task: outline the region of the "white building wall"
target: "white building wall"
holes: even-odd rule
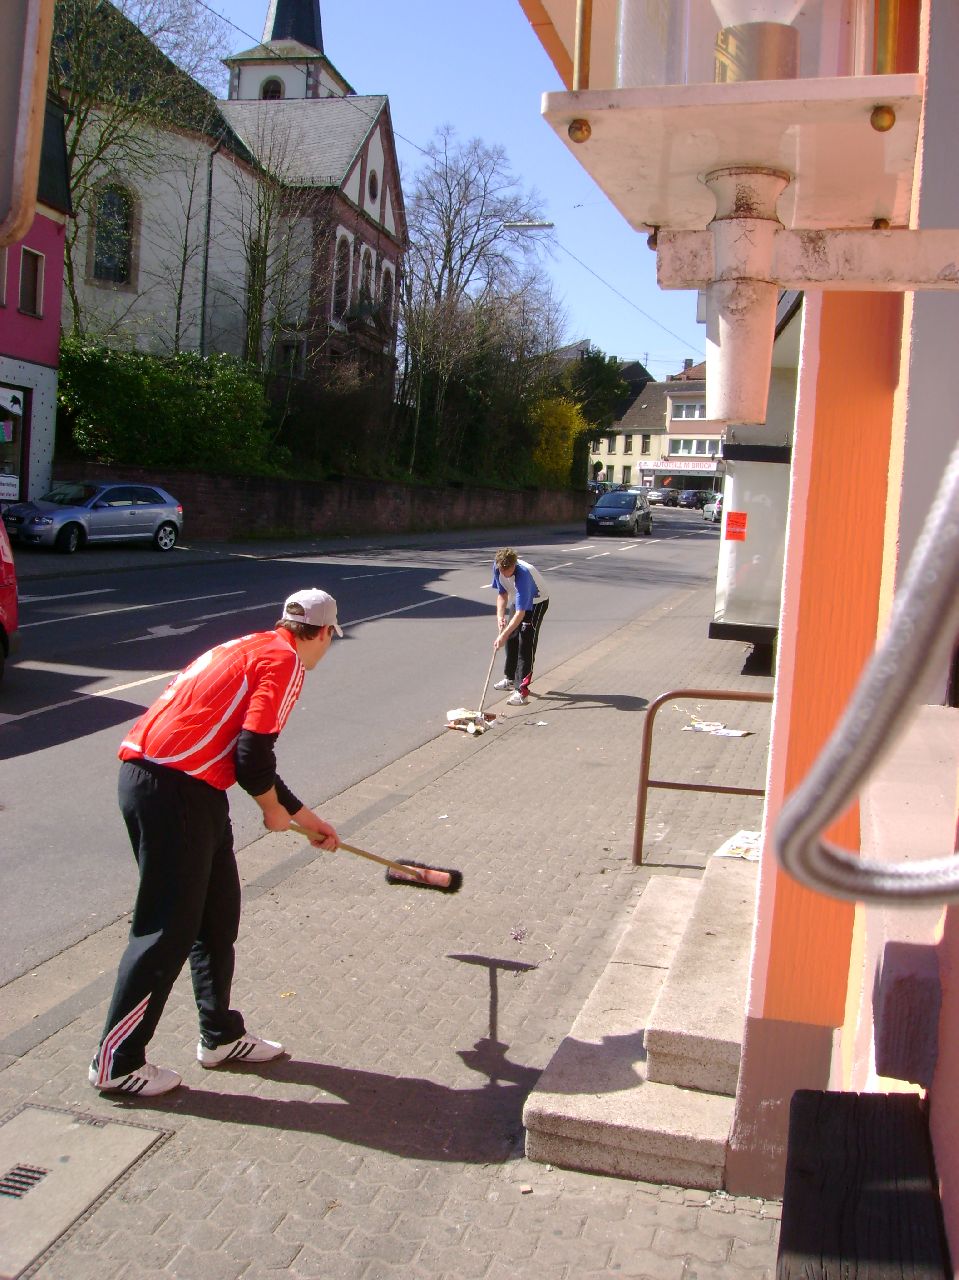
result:
[[[28,491],[21,494],[21,499],[36,499],[49,490],[51,483],[56,425],[57,387],[58,376],[56,370],[41,365],[0,356],[0,383],[31,391],[30,445],[26,462],[28,470]]]
[[[360,166],[358,162],[348,176],[342,188],[345,195],[356,204],[360,205],[361,201],[360,180]]]
[[[302,99],[306,97],[307,77],[308,71],[307,64],[284,63],[277,60],[275,65],[267,61],[241,64],[239,68],[237,98],[244,100],[259,100],[262,96],[262,87],[267,80],[278,79],[283,85],[283,98]]]
[[[384,150],[381,127],[378,127],[370,137],[366,154],[366,180],[362,205],[364,211],[379,222],[382,191],[385,182],[384,167]],[[375,172],[377,176],[377,194],[375,199],[371,199],[369,180],[371,172]]]

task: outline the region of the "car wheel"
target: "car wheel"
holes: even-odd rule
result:
[[[172,522],[165,522],[159,526],[154,535],[154,544],[157,549],[164,552],[169,551],[174,547],[177,541],[178,533],[177,527]]]
[[[71,554],[77,551],[82,541],[82,530],[80,525],[75,523],[68,523],[58,533],[55,540],[56,551],[66,554]]]

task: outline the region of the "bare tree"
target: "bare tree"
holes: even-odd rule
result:
[[[116,7],[182,70],[217,95],[222,95],[227,80],[223,60],[229,52],[226,22],[196,0],[116,0]]]
[[[450,384],[460,371],[483,358],[484,344],[499,344],[509,328],[509,317],[527,304],[542,317],[550,309],[531,304],[542,293],[540,277],[530,268],[543,243],[509,224],[543,219],[537,193],[525,191],[509,167],[505,150],[474,139],[461,144],[449,126],[439,131],[428,149],[428,160],[415,177],[407,208],[409,239],[402,292],[401,333],[403,368],[399,399],[407,406],[409,427],[407,468],[412,475],[421,465],[424,423],[428,428],[428,449],[444,451],[453,461],[462,454],[464,428],[444,431],[445,407]]]

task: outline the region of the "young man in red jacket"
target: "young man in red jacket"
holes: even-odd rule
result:
[[[236,638],[206,652],[178,675],[130,730],[120,747],[119,801],[139,869],[139,884],[130,931],[101,1041],[88,1073],[91,1085],[104,1092],[149,1097],[175,1089],[182,1081],[178,1072],[146,1062],[146,1052],[173,984],[189,958],[200,1026],[197,1060],[207,1069],[231,1062],[266,1062],[283,1054],[283,1046],[248,1033],[241,1013],[229,1007],[240,913],[240,888],[226,791],[235,781],[255,798],[268,831],[286,831],[293,821],[315,833],[313,845],[333,851],[339,843],[336,831],[292,794],[277,773],[273,747],[300,693],[306,673],[327,655],[334,635],[341,635],[334,598],[311,588],[289,596],[274,630]]]

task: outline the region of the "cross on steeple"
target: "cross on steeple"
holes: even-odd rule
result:
[[[280,40],[293,40],[323,53],[320,7],[319,0],[270,0],[262,37],[263,43]]]

